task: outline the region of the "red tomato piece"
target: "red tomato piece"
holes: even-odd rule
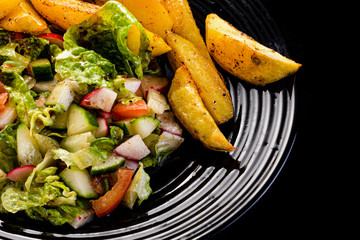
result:
[[[123,104],[120,102],[115,105],[112,110],[112,115],[119,120],[121,120],[131,118],[137,118],[143,116],[147,114],[148,108],[146,103],[144,100],[140,100],[128,105]]]
[[[117,181],[110,191],[106,192],[103,196],[96,200],[91,200],[92,205],[95,212],[98,217],[101,217],[106,215],[113,211],[121,202],[130,184],[134,169],[131,169],[119,168],[118,172],[117,173]]]

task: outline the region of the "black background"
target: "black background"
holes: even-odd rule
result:
[[[281,172],[267,191],[252,208],[229,226],[224,226],[223,230],[210,237],[211,240],[230,239],[293,239],[300,237],[315,239],[331,236],[336,237],[334,234],[338,233],[339,227],[330,226],[329,222],[338,222],[343,221],[332,216],[334,206],[329,206],[325,193],[327,188],[327,180],[322,177],[322,173],[328,170],[318,168],[325,158],[323,153],[331,151],[325,143],[326,139],[322,136],[321,121],[324,120],[322,103],[320,99],[317,70],[313,65],[312,61],[317,55],[310,55],[310,49],[315,46],[318,38],[318,27],[321,17],[314,18],[314,4],[305,1],[261,0],[264,5],[279,26],[284,35],[290,50],[290,58],[304,65],[297,74],[297,84],[299,88],[298,97],[299,95],[297,118],[297,134],[294,146]],[[311,46],[305,44],[308,40],[312,42]]]

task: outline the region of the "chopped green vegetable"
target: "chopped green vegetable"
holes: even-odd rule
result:
[[[58,208],[54,209],[55,208],[35,207],[26,209],[25,212],[30,218],[37,220],[45,221],[47,220],[52,224],[56,226],[62,225],[66,223],[70,223],[75,217],[83,213],[85,211],[81,208],[76,206],[62,205],[60,205]]]
[[[59,181],[60,177],[54,174],[58,168],[54,167],[50,167],[43,170],[39,171],[35,179],[32,183],[30,188],[27,192],[16,187],[8,187],[1,196],[2,205],[6,211],[13,213],[35,207],[48,206],[56,207],[57,206],[65,203],[68,205],[75,205],[76,197],[76,193],[70,190],[63,182]]]
[[[15,43],[9,43],[6,45],[0,46],[0,71],[1,69],[0,75],[10,75],[14,73],[18,73],[21,74],[21,73],[26,67],[29,63],[30,59],[23,56],[15,51],[16,46],[18,45]]]
[[[17,52],[23,56],[31,60],[35,60],[39,58],[42,53],[44,52],[47,47],[49,47],[49,42],[43,38],[39,38],[31,36],[32,37],[21,39],[17,39],[13,42],[17,43],[16,52]]]
[[[7,125],[4,129],[0,131],[0,169],[1,169],[6,173],[10,172],[10,171],[18,166],[17,155],[16,146],[17,148],[16,136],[16,132],[13,127],[15,126],[11,124]]]
[[[123,204],[127,207],[131,209],[132,209],[137,199],[139,205],[141,204],[143,200],[146,200],[149,196],[151,194],[152,190],[150,186],[150,178],[149,176],[144,170],[142,163],[139,163],[139,168],[130,185],[123,199]]]
[[[142,26],[132,14],[121,4],[114,1],[110,1],[105,4],[93,16],[81,23],[70,27],[64,36],[64,47],[67,52],[56,58],[62,61],[57,63],[56,69],[62,74],[67,73],[69,76],[71,71],[83,78],[86,77],[85,69],[81,69],[80,65],[71,64],[68,60],[79,62],[76,58],[80,56],[83,64],[87,64],[87,74],[95,76],[97,81],[102,80],[98,78],[107,79],[105,77],[114,78],[117,74],[113,66],[122,74],[126,74],[131,77],[135,76],[141,79],[143,75],[143,69],[146,69],[149,62],[149,53],[147,49],[149,45],[149,41]],[[141,43],[139,55],[134,54],[127,48],[126,41],[130,29],[134,24],[140,28],[140,39]],[[85,49],[80,43],[88,43],[94,51]],[[110,59],[114,65],[111,66],[104,58]],[[65,62],[68,62],[66,70]],[[99,63],[98,67],[95,66]]]
[[[117,75],[115,67],[111,62],[104,58],[99,54],[91,50],[79,47],[71,52],[67,50],[63,52],[56,57],[55,69],[58,74],[64,79],[68,79],[94,86],[97,88],[104,87],[110,88],[112,84],[109,80]]]
[[[164,131],[160,136],[158,143],[155,146],[156,157],[158,161],[158,164],[161,164],[167,156],[179,147],[184,140],[182,137],[169,133]]]

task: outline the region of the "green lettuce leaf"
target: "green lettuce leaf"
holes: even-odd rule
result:
[[[97,146],[93,146],[91,147],[79,150],[75,152],[70,152],[66,150],[61,148],[52,150],[54,155],[54,159],[60,159],[65,162],[68,167],[74,165],[75,165],[81,169],[84,169],[90,166],[92,166],[100,163],[107,158],[107,152],[106,150],[97,148]]]
[[[152,190],[150,186],[150,177],[144,170],[143,164],[140,161],[139,168],[130,185],[122,201],[122,204],[131,209],[132,209],[137,199],[138,204],[140,205],[144,200],[148,199],[148,198],[152,192]]]
[[[51,165],[54,161],[53,154],[52,150],[49,150],[45,155],[43,161],[38,164],[29,176],[25,182],[24,186],[27,191],[31,188],[33,180],[39,172],[45,169]]]
[[[185,139],[181,137],[164,131],[161,135],[158,142],[156,143],[155,148],[156,157],[158,162],[158,166],[159,164],[160,166],[167,156],[180,147],[180,146],[184,140]]]
[[[25,209],[25,214],[26,212],[27,216],[35,220],[39,220],[44,221],[48,220],[49,221],[54,225],[57,226],[62,225],[70,221],[65,217],[62,216],[60,212],[56,209],[47,209],[44,207],[33,207],[31,208]]]
[[[85,49],[90,48],[103,57],[110,60],[115,66],[117,71],[130,77],[137,76],[140,80],[143,75],[143,69],[146,69],[149,62],[149,53],[147,49],[149,45],[149,41],[142,26],[132,14],[121,4],[114,1],[110,1],[103,5],[98,12],[80,24],[74,25],[69,28],[64,36],[64,47],[71,55],[76,57],[89,51],[93,58],[102,59],[90,50]],[[130,29],[134,24],[139,27],[141,44],[139,51],[139,56],[131,52],[128,48],[126,42]],[[114,70],[107,68],[106,72],[110,78],[114,78],[117,74]],[[93,71],[98,70],[93,66]],[[103,66],[100,67],[104,70]]]
[[[132,103],[134,103],[142,99],[142,97],[138,96],[134,93],[125,88],[125,85],[126,79],[119,75],[113,81],[113,88],[114,90],[117,94],[117,101],[121,102],[123,104],[128,105]]]
[[[25,213],[31,218],[37,220],[45,221],[47,220],[52,224],[56,226],[62,225],[66,223],[70,223],[74,218],[84,213],[84,211],[81,207],[75,206],[65,205],[61,205],[60,207],[54,208],[36,207],[30,208],[25,210]]]
[[[57,55],[56,59],[55,68],[56,72],[60,74],[61,78],[73,80],[81,83],[85,83],[93,86],[97,88],[104,87],[110,88],[112,85],[111,78],[114,78],[117,74],[115,69],[115,65],[108,60],[104,58],[99,54],[94,51],[79,47],[75,49],[65,51]]]
[[[13,75],[14,79],[6,81],[5,89],[8,91],[9,95],[9,102],[12,107],[16,110],[17,114],[20,119],[21,122],[27,124],[25,125],[30,126],[30,121],[31,117],[29,114],[30,110],[37,109],[37,107],[31,92],[28,88],[28,87],[24,79],[19,74],[15,73]]]
[[[41,54],[49,47],[49,41],[42,38],[39,38],[31,36],[32,37],[21,39],[17,39],[12,41],[17,44],[15,51],[16,49],[16,52],[29,59],[32,61],[38,59]]]
[[[4,129],[0,131],[0,169],[7,173],[11,171],[13,169],[18,166],[17,156],[17,152],[16,150],[17,146],[16,139],[16,132],[13,127],[15,125],[11,124],[7,125]]]
[[[4,172],[0,169],[0,190],[4,188],[3,187],[10,181],[7,177],[6,179],[6,173]]]
[[[42,170],[37,173],[34,180],[32,181],[30,189],[26,190],[22,190],[21,188],[14,186],[10,186],[2,193],[1,198],[2,206],[7,212],[14,213],[36,207],[48,206],[51,207],[58,207],[62,205],[70,205],[75,206],[77,196],[76,192],[72,191],[60,180],[60,176],[56,175],[57,167],[49,167]]]
[[[0,69],[1,71],[0,76],[3,75],[7,76],[6,75],[14,73],[18,73],[20,74],[26,67],[29,63],[30,62],[30,58],[25,57],[15,51],[16,47],[17,48],[18,44],[14,43],[8,43],[8,44],[1,46],[0,47]]]
[[[64,112],[64,108],[58,104],[54,106],[43,108],[45,109],[38,108],[35,102],[32,91],[28,89],[28,87],[24,79],[17,73],[13,73],[13,79],[7,79],[5,87],[9,94],[9,103],[16,111],[21,123],[25,123],[29,128],[30,126],[31,132],[35,129],[38,133],[44,126],[51,126],[54,122],[54,113],[60,113]]]
[[[2,193],[1,197],[2,207],[8,212],[15,213],[19,211],[24,211],[31,218],[37,220],[49,221],[54,225],[62,225],[70,222],[77,216],[84,213],[84,211],[81,207],[77,205],[77,195],[75,191],[71,191],[60,179],[59,175],[56,175],[57,169],[56,167],[48,167],[41,170],[41,168],[33,171],[34,175],[29,177],[31,186],[26,192],[17,187],[9,187]]]

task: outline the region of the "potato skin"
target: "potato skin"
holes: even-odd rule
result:
[[[294,73],[299,69],[301,65],[285,57],[271,49],[264,46],[257,42],[252,38],[248,36],[244,33],[238,30],[215,14],[209,14],[206,19],[206,42],[208,50],[218,64],[228,72],[237,77],[256,85],[263,85],[271,83],[281,79]]]
[[[169,102],[175,115],[183,125],[195,139],[200,140],[207,148],[218,151],[234,151],[235,149],[227,140],[221,132],[210,114],[205,107],[199,94],[194,82],[191,78],[185,66],[181,66],[176,72],[168,93]]]
[[[0,0],[0,7],[1,5],[0,12],[0,19],[1,19],[10,13],[15,7],[19,5],[20,1],[21,0]]]
[[[45,21],[35,10],[27,0],[21,0],[18,4],[18,6],[15,6],[5,17],[0,20],[0,28],[2,28],[9,31],[29,33],[35,32],[39,32],[44,31],[48,29],[47,23]],[[12,1],[7,0],[11,3]],[[1,4],[1,9],[3,6]]]
[[[172,32],[167,32],[167,43],[173,49],[168,54],[168,58],[172,66],[175,70],[182,65],[185,65],[192,78],[207,109],[218,125],[226,122],[233,117],[233,108],[231,96],[223,81],[214,67],[205,59],[194,45],[189,41]]]
[[[192,13],[191,9],[187,0],[163,0],[162,3],[168,12],[173,22],[173,26],[172,31],[182,37],[193,43],[203,56],[215,67],[215,66],[208,51],[203,38],[198,27],[197,26]]]
[[[30,0],[36,10],[45,18],[50,22],[66,30],[72,25],[81,23],[95,13],[96,13],[99,8],[99,6],[90,3],[77,0]]]
[[[152,51],[152,57],[156,57],[161,55],[171,50],[171,49],[166,43],[159,35],[155,34],[144,28],[146,34],[149,40],[149,45],[148,50]],[[135,25],[133,25],[130,30],[129,33],[127,40],[127,45],[130,50],[135,54],[138,54],[140,45],[140,33],[139,28]]]
[[[144,28],[148,29],[149,31],[158,35],[165,39],[165,32],[172,29],[173,25],[172,19],[170,17],[168,13],[162,4],[157,0],[115,0],[122,4],[137,18]],[[110,0],[95,0],[96,4],[103,5]]]

